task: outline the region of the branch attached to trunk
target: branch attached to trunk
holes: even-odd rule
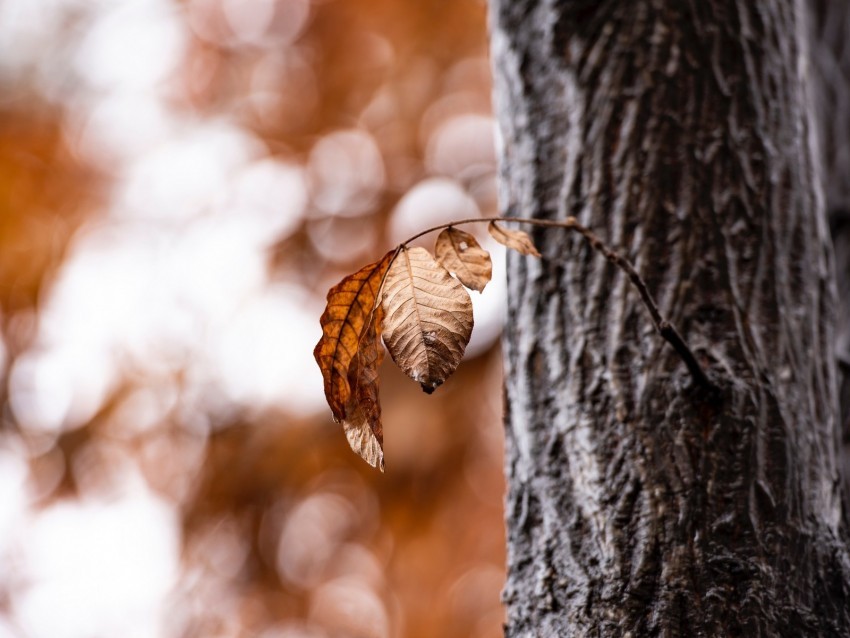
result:
[[[649,313],[653,324],[660,336],[671,345],[685,364],[696,384],[713,395],[717,395],[718,389],[709,379],[690,347],[673,324],[662,316],[655,300],[649,291],[647,285],[630,261],[606,245],[593,231],[579,223],[575,217],[570,216],[563,220],[550,220],[516,217],[493,217],[464,219],[431,227],[407,239],[402,245],[407,244],[420,237],[432,232],[453,226],[465,224],[485,222],[514,222],[546,227],[563,228],[577,232],[597,251],[626,274],[639,293],[642,301]]]
[[[342,423],[351,448],[372,466],[384,468],[378,371],[384,344],[394,362],[429,395],[452,374],[461,361],[473,327],[472,302],[466,288],[481,291],[492,276],[492,259],[471,235],[452,227],[464,224],[490,222],[489,232],[500,243],[525,255],[541,256],[526,232],[498,227],[497,220],[568,229],[579,233],[593,248],[628,275],[629,280],[636,287],[658,333],[671,344],[686,365],[698,387],[712,402],[719,394],[677,329],[662,316],[644,281],[630,261],[607,246],[599,237],[572,217],[560,221],[513,217],[468,218],[434,226],[409,238],[375,262],[344,278],[328,292],[326,308],[321,318],[322,335],[313,352],[323,376],[326,398],[336,420]],[[415,238],[442,229],[435,246],[436,259],[423,247],[407,247]]]

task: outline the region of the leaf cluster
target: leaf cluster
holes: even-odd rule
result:
[[[382,341],[393,361],[427,393],[431,393],[453,373],[461,361],[473,327],[472,303],[467,288],[481,292],[492,277],[492,265],[489,253],[483,249],[472,235],[449,225],[438,234],[433,255],[426,248],[408,246],[410,239],[371,264],[344,278],[328,292],[326,308],[320,320],[323,333],[313,353],[323,375],[325,395],[335,420],[342,423],[344,432],[352,449],[373,467],[384,469],[383,446],[378,370],[383,357]],[[524,231],[508,229],[491,222],[487,229],[498,242],[525,255],[541,256]]]

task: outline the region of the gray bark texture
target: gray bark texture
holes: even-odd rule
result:
[[[850,636],[850,558],[840,476],[841,426],[839,412],[836,281],[824,196],[847,203],[837,182],[845,139],[819,143],[815,112],[848,115],[815,103],[826,91],[824,64],[809,51],[813,36],[835,27],[822,17],[843,3],[778,0],[489,0],[495,101],[501,132],[500,199],[504,215],[559,219],[572,215],[637,265],[665,316],[677,326],[720,391],[719,397],[696,388],[676,352],[654,332],[645,309],[624,274],[589,248],[578,235],[551,228],[531,230],[544,259],[509,255],[509,312],[505,337],[506,397],[508,578],[504,591],[508,637],[754,637]],[[844,60],[839,37],[832,58]]]
[[[850,3],[846,0],[811,0],[812,45],[815,97],[823,160],[823,183],[834,247],[839,300],[836,351],[839,363],[839,379],[843,448],[842,448],[846,524],[850,524],[850,431]]]

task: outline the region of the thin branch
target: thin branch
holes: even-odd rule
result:
[[[626,274],[639,293],[642,301],[649,313],[653,324],[660,336],[671,345],[686,365],[695,382],[701,387],[713,393],[717,393],[717,388],[708,378],[692,351],[674,325],[663,317],[645,282],[630,261],[610,248],[588,228],[579,223],[574,217],[570,216],[563,220],[547,220],[517,217],[490,217],[468,218],[438,225],[419,232],[400,244],[400,248],[424,235],[453,226],[473,223],[490,222],[512,222],[529,224],[538,226],[563,228],[577,232],[596,250]]]

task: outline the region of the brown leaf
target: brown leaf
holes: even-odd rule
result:
[[[480,246],[472,234],[450,227],[442,231],[437,238],[435,248],[435,254],[438,262],[457,277],[465,286],[473,290],[482,291],[491,278],[492,274],[492,265],[489,253]]]
[[[419,383],[426,393],[430,393],[450,376],[461,360],[473,326],[472,304],[469,295],[460,283],[454,278],[421,247],[402,249],[387,273],[381,302],[385,312],[383,339],[393,360],[409,376]]]
[[[353,450],[372,466],[384,471],[384,464],[382,444],[383,438],[381,419],[381,410],[378,395],[379,384],[378,369],[383,357],[383,347],[380,341],[381,326],[383,319],[383,309],[378,305],[369,324],[361,339],[356,356],[353,358],[349,372],[349,382],[352,390],[346,409],[346,415],[343,421],[343,428],[349,444]]]
[[[371,322],[381,282],[396,251],[390,251],[380,260],[365,267],[341,281],[328,292],[326,308],[320,320],[324,332],[314,350],[314,356],[323,374],[325,394],[334,416],[338,421],[346,418],[346,409],[351,393],[349,371],[352,360],[357,354],[362,337]]]
[[[531,255],[537,257],[541,257],[541,255],[533,243],[529,235],[523,231],[504,228],[491,221],[488,227],[488,231],[495,240],[509,248],[517,251],[524,255]]]

